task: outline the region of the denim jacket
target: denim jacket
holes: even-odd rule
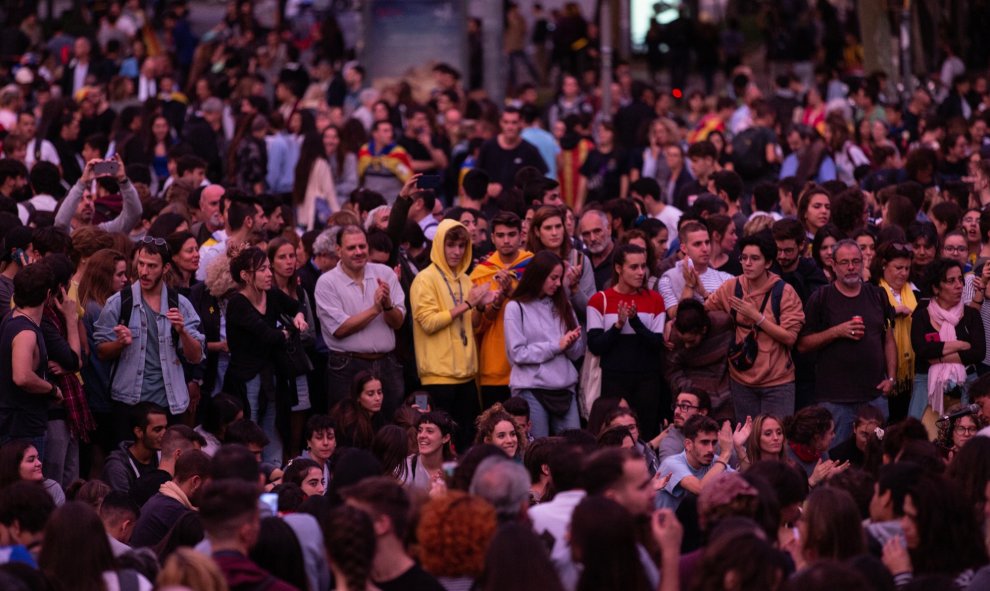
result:
[[[133,340],[129,346],[125,347],[117,361],[116,373],[110,386],[112,399],[129,405],[140,403],[143,383],[144,357],[148,337],[147,320],[143,308],[140,284],[136,282],[131,285],[134,309],[131,314],[129,324]],[[182,365],[172,341],[171,324],[166,317],[168,305],[167,286],[162,285],[160,311],[156,320],[159,338],[159,349],[169,411],[173,414],[180,414],[188,408],[189,396]],[[116,340],[114,329],[120,318],[120,293],[115,293],[108,300],[95,325],[95,339],[97,344]],[[186,331],[191,337],[199,342],[205,352],[205,338],[199,329],[200,319],[194,308],[187,298],[180,295],[178,300]]]

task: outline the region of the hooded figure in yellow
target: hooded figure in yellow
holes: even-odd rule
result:
[[[472,259],[472,247],[468,230],[457,221],[447,219],[439,224],[431,249],[431,265],[419,273],[412,284],[410,292],[415,350],[418,373],[423,386],[430,394],[436,407],[449,412],[461,428],[461,436],[466,438],[480,409],[475,379],[478,371],[478,360],[472,320],[475,308],[491,302],[496,294],[487,284],[474,286],[466,272]]]

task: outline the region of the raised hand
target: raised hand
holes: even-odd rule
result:
[[[736,448],[741,448],[745,447],[747,441],[752,431],[753,423],[752,417],[747,416],[745,422],[737,424],[733,434],[733,443]]]

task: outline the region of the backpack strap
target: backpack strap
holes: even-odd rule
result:
[[[771,290],[771,307],[777,324],[780,324],[781,318],[781,303],[786,283],[781,279],[774,284]]]

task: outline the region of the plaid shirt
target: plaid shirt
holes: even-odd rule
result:
[[[71,435],[84,442],[89,442],[89,432],[96,430],[96,425],[89,408],[81,381],[76,372],[56,376],[54,382],[62,392],[64,399],[64,407],[67,414],[67,422]],[[57,327],[62,338],[66,338],[67,334],[65,319],[51,302],[44,307],[43,318],[51,322]]]

